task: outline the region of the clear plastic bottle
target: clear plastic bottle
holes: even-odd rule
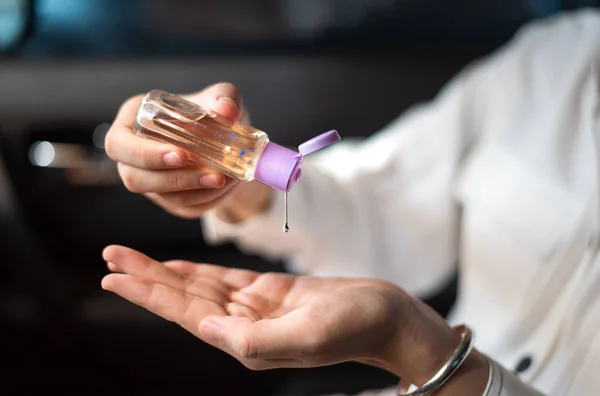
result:
[[[134,124],[134,130],[139,135],[151,138],[183,148],[190,153],[193,160],[203,163],[231,177],[244,181],[256,180],[287,193],[300,178],[302,157],[341,139],[336,131],[330,131],[318,136],[299,146],[299,153],[270,141],[266,133],[247,125],[231,122],[211,111],[205,109],[176,95],[159,90],[152,90],[143,99]]]
[[[288,232],[288,193],[301,176],[302,157],[340,140],[337,131],[333,130],[320,135],[300,145],[297,152],[270,141],[266,133],[247,125],[232,122],[176,95],[159,90],[152,90],[143,99],[134,123],[134,130],[139,135],[177,146],[186,150],[193,161],[205,164],[231,177],[244,181],[256,180],[285,193],[285,216],[284,231]]]

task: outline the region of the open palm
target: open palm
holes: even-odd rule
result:
[[[104,257],[113,273],[106,276],[101,283],[104,288],[169,320],[177,323],[198,337],[230,354],[252,369],[319,366],[354,360],[377,364],[377,358],[383,354],[386,346],[401,324],[404,297],[399,289],[385,282],[367,279],[345,279],[301,277],[277,273],[259,273],[250,271],[182,261],[158,262],[134,250],[120,246],[110,246],[104,250]]]

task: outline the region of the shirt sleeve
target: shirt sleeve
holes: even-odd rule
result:
[[[517,376],[494,361],[490,359],[490,376],[487,388],[483,395],[484,396],[545,396],[539,392],[529,385],[519,380]]]
[[[301,178],[289,195],[290,232],[284,234],[282,230],[284,209],[282,193],[274,192],[272,204],[268,211],[240,224],[233,225],[220,221],[211,211],[203,219],[204,234],[208,242],[216,243],[233,241],[244,251],[269,258],[286,260],[291,270],[298,273],[325,276],[368,277],[393,281],[411,293],[425,296],[443,285],[454,274],[457,255],[458,208],[452,197],[452,186],[457,168],[473,137],[475,126],[473,122],[485,69],[471,67],[452,80],[432,103],[415,106],[378,133],[367,139],[351,141],[342,137],[341,142],[305,158]]]
[[[303,166],[303,175],[289,195],[290,233],[283,234],[283,195],[275,192],[272,206],[264,213],[241,224],[232,225],[222,222],[212,213],[208,213],[203,220],[205,236],[212,243],[233,241],[243,250],[269,258],[285,260],[293,272],[323,276],[368,277],[389,280],[414,295],[425,297],[433,293],[454,275],[458,257],[460,210],[454,195],[455,185],[465,157],[485,132],[486,117],[501,114],[502,109],[487,110],[491,97],[500,95],[507,101],[523,93],[519,85],[505,89],[505,80],[518,80],[528,69],[528,54],[536,43],[542,42],[540,29],[528,27],[513,40],[487,58],[472,63],[448,83],[431,102],[414,106],[370,138],[358,141],[343,140],[339,143],[307,157]]]

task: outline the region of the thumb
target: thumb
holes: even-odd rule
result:
[[[236,121],[242,117],[243,110],[243,99],[240,91],[234,84],[223,82],[212,85],[197,93],[182,96],[187,99],[198,104],[203,107],[214,112],[223,117],[229,120]]]
[[[323,344],[323,337],[318,336],[319,332],[313,330],[317,327],[313,324],[300,321],[298,316],[289,314],[282,317],[271,319],[264,319],[254,322],[246,317],[220,316],[209,316],[202,321],[199,327],[200,334],[210,343],[241,359],[294,358],[299,358],[305,355],[318,352],[319,346]]]

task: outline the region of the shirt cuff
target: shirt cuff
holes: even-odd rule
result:
[[[491,359],[489,359],[490,365],[490,374],[487,387],[482,396],[544,396],[529,385],[519,380],[517,376],[507,370]]]

